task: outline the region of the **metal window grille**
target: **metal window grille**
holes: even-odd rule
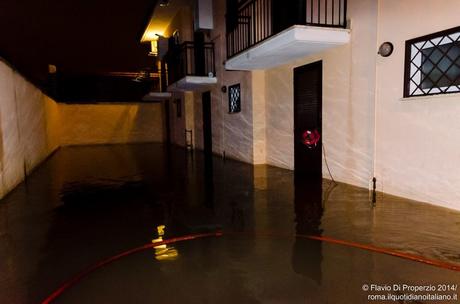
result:
[[[229,113],[236,113],[241,112],[241,89],[240,84],[236,84],[229,87]]]
[[[405,82],[404,91],[404,97],[420,96],[442,94],[455,93],[460,92],[460,27],[456,27],[448,30],[413,39],[406,42]]]
[[[210,42],[207,42],[199,49],[194,42],[187,41],[179,45],[177,45],[169,49],[166,61],[168,65],[168,83],[172,84],[187,76],[202,76],[215,77],[215,66],[214,43]]]

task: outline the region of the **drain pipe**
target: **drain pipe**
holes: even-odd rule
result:
[[[373,121],[374,125],[373,132],[373,149],[372,172],[372,203],[375,204],[376,202],[377,180],[376,175],[377,177],[377,137],[378,133],[377,131],[378,123],[377,125],[378,117],[378,89],[379,69],[378,56],[376,53],[375,66],[375,71],[374,102],[374,117]],[[380,1],[377,1],[377,5],[376,30],[376,49],[378,49],[380,39],[379,30],[378,26],[380,18]]]
[[[377,179],[374,177],[372,180],[373,184],[372,197],[372,202],[375,206],[376,202],[376,183]]]

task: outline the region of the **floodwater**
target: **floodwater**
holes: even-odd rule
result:
[[[329,181],[295,181],[292,171],[266,166],[253,166],[219,158],[205,159],[201,153],[191,154],[182,149],[153,144],[63,147],[35,171],[26,181],[0,202],[0,303],[39,303],[68,280],[95,263],[128,250],[147,244],[160,237],[167,239],[184,235],[222,231],[224,235],[180,242],[156,249],[152,248],[127,256],[94,271],[66,290],[53,302],[61,303],[363,303],[388,303],[370,298],[377,294],[408,294],[402,291],[367,291],[365,285],[391,286],[452,285],[448,290],[437,293],[455,296],[460,294],[454,287],[460,284],[460,272],[445,269],[371,251],[297,237],[296,234],[322,236],[395,250],[453,264],[460,265],[460,213],[451,210],[381,194],[374,205],[367,190]],[[435,301],[413,300],[399,303],[458,303],[458,301]],[[164,226],[164,235],[159,235],[158,226]]]

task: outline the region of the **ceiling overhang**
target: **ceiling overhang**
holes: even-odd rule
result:
[[[350,30],[334,28],[295,25],[277,34],[258,44],[227,60],[225,66],[227,70],[262,70],[276,67],[304,57],[318,53],[331,48],[346,44],[350,41]]]
[[[181,91],[181,92],[188,91],[195,91],[200,92],[208,90],[212,88],[217,82],[217,77],[197,76],[185,76],[185,77],[174,83],[168,86],[168,91],[172,92]]]
[[[181,9],[185,8],[190,6],[190,1],[184,0],[171,0],[168,5],[164,6],[160,4],[159,0],[155,7],[152,15],[149,20],[147,25],[141,38],[141,42],[147,42],[157,40],[159,36],[164,36],[165,33],[172,21]]]
[[[172,96],[173,95],[169,92],[150,92],[142,98],[142,101],[158,102],[170,99]]]

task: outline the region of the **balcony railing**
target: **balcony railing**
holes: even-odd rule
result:
[[[172,84],[187,76],[194,76],[215,77],[215,68],[214,45],[213,43],[203,43],[185,42],[176,46],[169,50],[166,61],[168,65],[168,85]]]
[[[305,25],[325,27],[346,28],[347,0],[228,0],[230,4],[227,8],[227,58],[232,57],[276,34],[288,28],[293,25]]]

